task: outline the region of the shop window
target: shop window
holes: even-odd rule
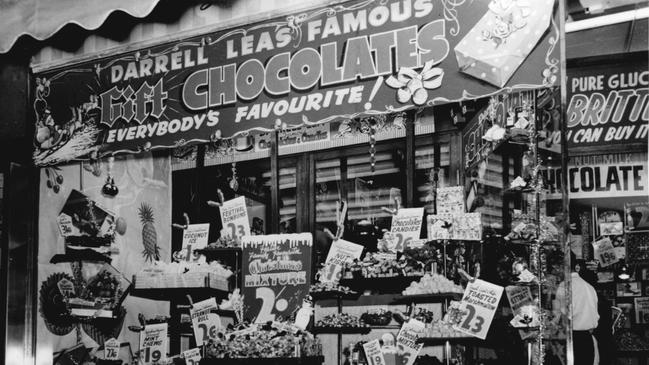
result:
[[[429,136],[425,139],[418,141],[415,151],[415,206],[419,207],[424,205],[426,214],[435,214],[435,189],[438,187],[444,187],[452,185],[451,181],[456,180],[450,178],[450,145],[448,142],[440,143],[435,143]]]

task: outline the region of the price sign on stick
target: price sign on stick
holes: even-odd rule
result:
[[[485,339],[504,289],[503,287],[489,283],[477,278],[474,282],[469,282],[459,306],[459,310],[463,313],[460,322],[454,325],[453,328],[466,334],[477,337],[481,339]]]
[[[208,223],[206,224],[190,224],[183,232],[183,236],[182,247],[187,253],[187,261],[192,260],[193,255],[193,251],[205,248],[207,246],[208,240],[209,230],[210,224]]]
[[[162,323],[158,324],[152,324],[145,326],[143,330],[140,332],[139,343],[140,350],[139,355],[138,365],[151,365],[159,363],[166,360],[167,340],[167,336],[168,328],[167,323]]]
[[[325,262],[325,266],[319,279],[322,282],[338,282],[341,276],[342,268],[344,263],[351,263],[355,259],[359,259],[363,251],[364,246],[340,239],[333,241]]]
[[[601,267],[606,267],[611,265],[619,261],[617,256],[616,251],[611,241],[608,236],[593,243],[595,253],[595,257],[599,262]]]
[[[413,319],[403,324],[403,325],[399,332],[396,340],[398,348],[398,353],[403,365],[413,365],[416,359],[423,346],[424,345],[416,343],[416,340],[422,335],[425,330],[425,325],[423,322]]]
[[[383,354],[381,350],[381,346],[378,339],[373,340],[363,344],[364,351],[369,365],[386,365],[386,362],[384,358]]]
[[[112,338],[104,342],[104,359],[107,360],[118,360],[119,358],[120,342],[114,338]]]
[[[220,331],[222,326],[220,318],[216,313],[212,313],[212,310],[218,309],[215,298],[211,298],[194,304],[190,310],[190,314],[196,342],[198,346],[207,342],[211,339],[216,339],[219,331]]]
[[[419,239],[423,219],[424,207],[420,208],[403,208],[398,210],[397,214],[393,216],[391,226],[391,232],[396,239],[396,244],[393,251],[402,252],[410,241]]]
[[[201,358],[200,349],[198,348],[192,348],[194,349],[190,349],[183,352],[183,356],[185,360],[186,365],[199,365]]]
[[[247,236],[242,240],[243,280],[242,294],[244,298],[245,318],[260,323],[273,320],[277,317],[289,318],[295,310],[301,307],[303,300],[308,294],[310,288],[311,254],[313,239],[310,233]]]
[[[250,235],[250,224],[248,218],[247,208],[245,200],[245,197],[240,197],[224,202],[220,209],[220,214],[223,228],[221,232],[223,237],[229,237],[233,239],[241,239],[242,237]]]

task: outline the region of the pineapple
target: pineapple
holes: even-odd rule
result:
[[[142,254],[146,261],[156,261],[160,259],[159,248],[157,244],[157,233],[154,226],[154,216],[152,208],[147,203],[142,203],[138,211],[139,216],[142,224],[142,241],[144,248]]]

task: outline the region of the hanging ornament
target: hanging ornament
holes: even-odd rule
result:
[[[232,190],[236,192],[238,190],[239,186],[237,175],[237,171],[236,162],[233,162],[232,165],[232,176],[229,182],[229,185]]]
[[[369,131],[369,137],[370,147],[369,151],[370,155],[370,161],[371,173],[374,174],[375,172],[376,158],[375,160],[376,150],[375,146],[376,144],[376,122],[374,118],[370,118],[369,123],[370,130]]]
[[[116,196],[119,192],[119,190],[115,183],[115,181],[112,175],[112,169],[114,165],[114,157],[109,157],[108,159],[107,172],[106,181],[102,188],[102,193],[107,196],[112,197]]]

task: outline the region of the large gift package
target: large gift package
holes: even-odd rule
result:
[[[550,24],[554,0],[492,0],[489,4],[487,12],[456,46],[454,50],[461,71],[499,87],[503,87],[537,44]]]

